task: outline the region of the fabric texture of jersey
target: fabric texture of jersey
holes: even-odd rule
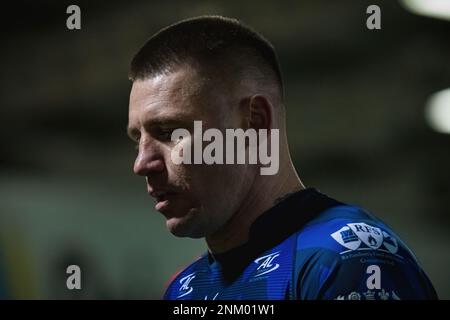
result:
[[[173,278],[166,291],[163,299],[176,300],[202,300],[206,299],[237,300],[245,299],[262,300],[300,299],[375,300],[437,299],[436,292],[411,251],[387,225],[361,208],[334,200],[311,187],[288,196],[258,218],[251,227],[248,242],[223,254],[213,255],[207,252]]]

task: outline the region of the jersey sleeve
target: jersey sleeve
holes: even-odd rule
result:
[[[361,256],[357,254],[351,257],[342,257],[339,253],[322,249],[312,253],[303,266],[298,277],[297,295],[298,299],[311,300],[407,300],[437,299],[436,292],[424,272],[413,261],[396,257],[380,257],[373,252],[373,256],[365,253]]]
[[[349,213],[346,218],[336,218],[317,223],[305,229],[298,237],[295,275],[296,295],[297,299],[354,300],[410,300],[437,299],[437,295],[428,277],[422,269],[413,253],[390,227],[378,220],[371,219],[358,213],[358,209],[344,208]]]

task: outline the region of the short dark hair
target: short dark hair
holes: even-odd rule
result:
[[[278,60],[273,45],[260,34],[236,19],[210,15],[197,17],[181,21],[162,29],[150,38],[137,53],[132,60],[129,75],[131,81],[142,80],[154,74],[164,73],[172,68],[185,62],[194,61],[200,64],[218,64],[229,62],[230,57],[235,61],[240,62],[244,56],[243,65],[256,68],[266,76],[269,71],[275,78],[282,94],[283,88],[282,78]]]

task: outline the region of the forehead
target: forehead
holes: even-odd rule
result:
[[[157,116],[161,114],[176,114],[180,115],[198,113],[200,108],[208,97],[207,92],[204,87],[205,81],[198,73],[191,69],[187,68],[179,68],[178,70],[167,74],[161,74],[141,80],[134,81],[130,95],[130,117],[136,114],[145,113],[151,114],[151,116]]]

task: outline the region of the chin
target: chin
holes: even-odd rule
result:
[[[187,237],[196,239],[205,237],[205,233],[198,230],[194,227],[190,225],[185,224],[172,221],[170,221],[174,219],[172,219],[166,223],[167,228],[174,236],[179,237]]]
[[[166,223],[167,228],[173,235],[178,237],[201,238],[205,237],[206,231],[197,220],[193,215],[193,212],[189,212],[189,213],[181,217],[173,217],[167,218]]]

